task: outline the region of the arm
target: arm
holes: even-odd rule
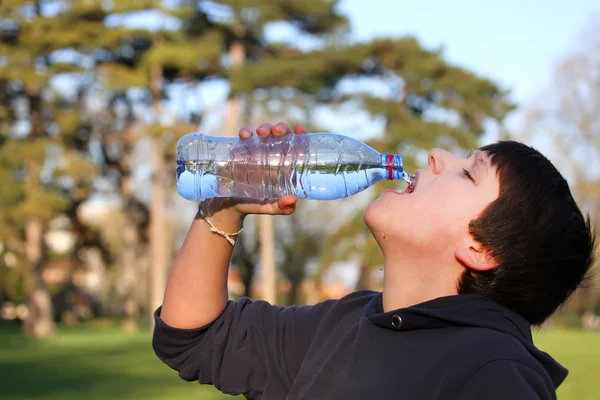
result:
[[[228,270],[233,248],[224,238],[211,232],[207,223],[202,219],[196,219],[191,225],[185,240],[176,257],[169,276],[160,316],[165,323],[173,327],[188,329],[202,327],[214,321],[224,310],[228,299],[227,280]],[[227,232],[237,232],[241,227],[245,216],[249,214],[290,214],[294,211],[297,198],[293,196],[285,196],[275,203],[262,204],[236,203],[231,199],[214,198],[200,205],[217,229]],[[292,133],[286,124],[281,123],[274,126],[266,124],[257,129],[257,134],[264,137],[272,134],[277,136]],[[239,134],[241,139],[246,139],[253,135],[248,128],[243,128]],[[307,133],[299,126],[295,130],[296,134]]]
[[[162,307],[156,310],[153,348],[158,357],[172,368],[178,371],[181,378],[188,381],[195,380],[214,385],[225,393],[262,393],[269,382],[277,382],[272,386],[284,391],[291,386],[303,360],[319,320],[326,314],[333,301],[314,306],[278,308],[263,301],[255,302],[245,299],[236,302],[228,301],[227,280],[228,270],[233,248],[224,238],[211,232],[207,223],[197,218],[192,224],[171,269]],[[217,228],[226,232],[237,232],[247,214],[291,214],[295,208],[296,196],[287,196],[275,203],[261,204],[236,203],[231,199],[211,199],[200,206]],[[273,126],[263,126],[256,130],[261,136],[291,133],[286,124]],[[251,131],[244,129],[239,132],[242,139],[251,136]],[[301,127],[296,127],[296,134],[306,133]]]
[[[224,310],[228,299],[227,280],[229,265],[233,247],[223,238],[212,233],[208,225],[204,220],[197,218],[192,223],[183,244],[176,257],[169,275],[168,281],[160,314],[160,318],[167,324],[176,328],[188,329],[206,326],[215,320]],[[216,214],[209,219],[222,230],[229,232],[238,232],[242,225],[243,217],[224,209],[220,214]]]
[[[531,400],[535,399],[544,400],[556,399],[556,395],[552,384],[548,379],[544,379],[541,374],[532,367],[519,361],[502,359],[491,361],[478,370],[465,386],[458,397],[458,399],[463,400],[487,399],[491,400],[516,399]]]
[[[204,384],[211,384],[224,393],[233,394],[244,394],[250,398],[259,393],[264,393],[271,398],[285,398],[297,375],[319,323],[334,305],[335,301],[329,300],[314,306],[296,306],[284,307],[274,306],[264,301],[252,301],[246,297],[240,300],[228,302],[223,313],[213,322],[204,328],[184,330],[170,327],[155,314],[155,328],[153,340],[154,351],[163,362],[178,372],[181,379],[187,381],[198,381]]]

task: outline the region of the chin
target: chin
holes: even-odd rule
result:
[[[366,207],[363,213],[363,220],[377,240],[382,234],[382,229],[386,224],[393,225],[392,211],[393,203],[389,197],[382,195]]]
[[[414,226],[407,228],[411,225],[410,216],[398,211],[406,204],[401,199],[403,195],[396,192],[384,192],[381,196],[366,207],[363,213],[363,220],[382,249],[384,245],[389,245],[389,243],[409,243],[413,244],[415,237]],[[383,241],[384,231],[386,239]],[[406,237],[404,236],[409,232],[411,233]]]
[[[383,215],[381,210],[382,210],[386,207],[380,203],[382,203],[382,199],[381,197],[370,203],[364,210],[363,213],[363,219],[364,221],[371,231],[373,231],[373,227],[377,226],[376,219],[381,219]],[[381,226],[381,220],[380,223]]]

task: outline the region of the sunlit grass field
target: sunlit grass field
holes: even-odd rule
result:
[[[233,399],[209,387],[180,380],[174,372],[156,358],[151,348],[151,337],[149,333],[126,335],[112,327],[63,328],[55,338],[39,341],[35,341],[22,337],[16,328],[0,327],[0,399],[13,400],[37,399],[52,400],[163,399],[168,400],[199,399],[204,400]],[[572,372],[558,392],[560,400],[576,400],[600,399],[600,333],[563,330],[553,330],[533,333],[537,346],[551,354]]]
[[[537,347],[547,352],[569,370],[569,374],[566,380],[559,388],[557,392],[559,400],[600,400],[600,332],[572,330],[558,330],[547,330],[533,333],[534,341]]]

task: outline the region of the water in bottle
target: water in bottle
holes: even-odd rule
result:
[[[364,190],[382,179],[403,179],[409,184],[408,191],[414,187],[414,176],[404,172],[401,154],[381,154],[366,144],[347,136],[329,133],[291,134],[280,136],[271,135],[265,138],[255,135],[247,139],[213,136],[209,136],[202,133],[191,133],[182,137],[177,143],[177,185],[179,194],[186,199],[196,201],[214,197],[236,197],[258,199],[274,199],[293,194],[302,199],[330,200],[351,196]]]

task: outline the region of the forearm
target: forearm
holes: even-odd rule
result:
[[[228,270],[233,248],[226,239],[211,232],[208,223],[197,218],[192,224],[170,272],[160,317],[168,326],[184,329],[191,329],[206,326],[218,318],[225,309],[228,298],[227,282]],[[234,233],[240,230],[245,215],[255,214],[288,215],[294,212],[297,199],[296,195],[288,195],[274,201],[240,201],[240,199],[216,197],[203,201],[203,209],[217,228],[225,232]],[[265,123],[256,129],[257,134],[265,139],[268,135],[280,136],[293,133],[286,123],[280,123],[274,126]],[[239,132],[240,140],[246,140],[254,134],[249,128],[242,128]],[[300,126],[296,126],[294,134],[304,134],[307,132]]]
[[[207,325],[215,320],[224,311],[228,298],[227,278],[233,247],[222,237],[210,231],[209,225],[203,219],[196,219],[191,225],[185,240],[174,261],[168,280],[161,312],[161,319],[170,326],[183,329],[197,328]],[[238,232],[242,224],[242,217],[222,212],[210,217],[212,223],[221,230],[228,232]]]

